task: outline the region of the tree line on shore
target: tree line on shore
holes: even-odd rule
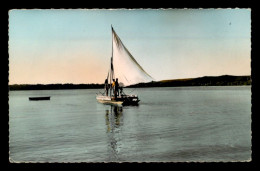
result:
[[[90,89],[103,88],[104,86],[104,84],[15,84],[13,85],[9,85],[9,90],[49,90],[66,89]]]
[[[236,76],[224,75],[222,76],[209,76],[194,78],[183,79],[165,80],[159,81],[157,82],[141,83],[134,85],[128,86],[131,87],[171,87],[190,86],[227,86],[246,85],[251,85],[251,77],[249,76]]]
[[[251,77],[249,76],[236,76],[225,75],[221,76],[208,76],[195,78],[181,79],[166,80],[158,81],[154,81],[146,83],[141,83],[133,85],[127,86],[130,87],[170,87],[191,86],[226,86],[247,85],[251,85]],[[15,84],[13,85],[9,85],[9,90],[48,90],[67,89],[100,89],[104,88],[104,84]]]

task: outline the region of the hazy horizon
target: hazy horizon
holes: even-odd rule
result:
[[[215,77],[226,76],[224,75],[219,75],[217,76],[203,76],[199,77],[187,78],[183,78],[171,79],[157,80],[158,81],[174,80],[190,79],[194,79],[204,77]],[[64,83],[50,83],[44,84],[42,85],[53,84],[75,84],[73,85],[82,84],[105,84],[103,83],[74,83],[66,82]],[[10,85],[32,85],[43,84],[41,83],[35,83],[33,84],[24,83],[20,84],[7,84]],[[251,76],[251,74],[249,75],[227,75],[230,76],[238,76],[236,77],[243,76]]]
[[[192,78],[207,76],[212,76],[231,75],[238,76],[251,75],[251,11],[248,9],[207,9],[203,10],[192,9],[188,10],[180,9],[175,9],[171,10],[13,10],[9,11],[9,85],[20,84],[102,84],[107,75],[110,63],[110,58],[112,49],[111,24],[125,45],[138,62],[144,69],[148,73],[157,81],[162,80]]]

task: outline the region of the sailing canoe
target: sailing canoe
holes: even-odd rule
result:
[[[111,85],[108,87],[111,87],[112,83],[112,80],[116,79],[121,88],[129,85],[136,84],[142,82],[147,82],[152,81],[152,77],[140,66],[122,42],[119,37],[114,30],[112,26],[111,25],[112,33],[112,53],[110,67],[105,84]],[[98,94],[96,98],[98,102],[105,104],[120,105],[138,105],[139,99],[137,95],[128,95],[123,92],[122,89],[118,96],[117,95],[116,99],[112,93],[112,89],[111,89],[107,92],[107,96],[104,96],[105,92],[100,94]]]

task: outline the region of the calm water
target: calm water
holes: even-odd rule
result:
[[[9,147],[11,160],[18,162],[84,162],[123,161],[133,162],[152,161],[241,161],[251,160],[251,86],[242,86],[240,87],[187,87],[125,89],[125,92],[137,93],[141,100],[139,106],[115,107],[98,103],[95,98],[96,93],[104,90],[52,90],[30,91],[9,91]],[[51,101],[29,101],[28,96],[46,96],[51,96]]]

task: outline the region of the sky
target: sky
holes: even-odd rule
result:
[[[103,83],[110,65],[110,59],[112,52],[112,41],[111,24],[122,41],[137,61],[147,73],[153,77],[155,81],[171,79],[190,78],[205,76],[234,75],[251,75],[251,11],[248,9],[169,9],[165,10],[161,9],[109,10],[89,10],[85,9],[65,10],[44,10],[35,9],[31,10],[9,10],[9,84],[40,84],[71,83],[76,84]]]

